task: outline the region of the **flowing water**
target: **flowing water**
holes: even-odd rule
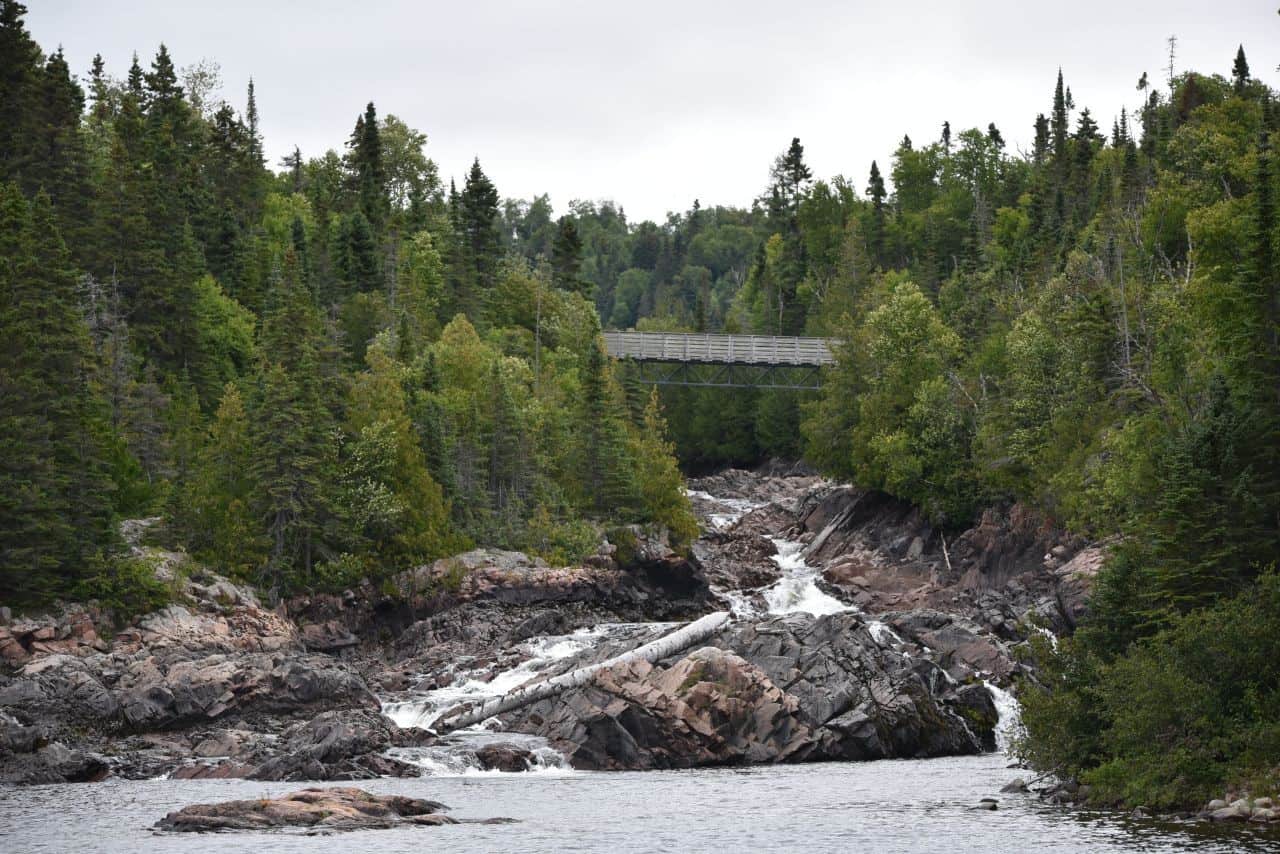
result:
[[[423,778],[360,782],[366,790],[443,800],[457,819],[511,817],[519,823],[395,829],[330,835],[227,833],[214,837],[155,834],[149,827],[167,812],[191,803],[281,795],[300,786],[239,780],[139,781],[0,789],[0,854],[85,851],[131,854],[138,852],[414,852],[609,852],[615,854],[664,851],[821,852],[874,851],[889,854],[991,854],[995,852],[1280,852],[1280,834],[1248,828],[1133,822],[1113,814],[1069,810],[1040,803],[1033,795],[997,795],[1016,774],[1002,753],[1019,727],[1017,702],[1008,692],[988,683],[1000,715],[996,738],[1002,752],[973,757],[653,772],[579,772],[568,767],[562,756],[537,737],[493,731],[494,721],[451,734],[435,747],[394,750],[395,755],[423,767]],[[439,715],[461,702],[479,702],[508,691],[605,640],[626,640],[634,647],[675,628],[672,624],[603,624],[567,635],[531,639],[521,646],[526,659],[504,673],[458,670],[450,685],[385,704],[384,712],[401,726],[429,727]],[[819,616],[852,609],[818,588],[819,571],[805,563],[802,544],[775,538],[781,579],[760,591],[718,591],[733,603],[735,617],[760,616],[760,601],[768,613],[808,612]],[[531,749],[537,762],[530,772],[514,774],[480,770],[472,755],[476,747],[497,740]],[[725,528],[757,505],[745,500],[717,500],[723,510],[710,515],[712,526]],[[867,622],[878,644],[899,642],[892,629],[879,621]],[[996,812],[973,809],[984,796],[1000,798]]]

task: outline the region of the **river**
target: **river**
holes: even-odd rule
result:
[[[585,772],[569,769],[560,755],[534,737],[499,733],[477,727],[452,735],[440,747],[396,752],[423,767],[423,778],[362,781],[362,788],[444,801],[457,819],[510,817],[518,823],[381,830],[316,837],[297,833],[194,835],[161,835],[149,828],[167,812],[192,803],[279,795],[298,788],[300,784],[223,780],[111,780],[96,784],[0,788],[0,852],[18,854],[83,851],[135,854],[140,851],[314,852],[446,850],[452,852],[653,852],[657,851],[832,852],[862,851],[911,854],[981,852],[1243,852],[1280,850],[1280,836],[1247,828],[1131,821],[1112,813],[1074,811],[1042,803],[1032,795],[997,793],[1017,772],[1002,753],[952,758],[640,772]],[[499,675],[459,671],[452,685],[385,705],[384,711],[401,726],[428,726],[441,713],[460,702],[480,700],[508,690],[606,638],[641,643],[672,629],[672,624],[605,624],[566,635],[526,640],[524,663]],[[830,614],[849,608],[820,589],[798,543],[778,539],[776,558],[783,577],[763,591],[726,591],[736,616],[797,611]],[[478,770],[464,748],[496,738],[531,748],[538,760],[534,771],[515,774]],[[1002,746],[1017,723],[1016,701],[992,686],[1001,718],[998,733]],[[710,520],[722,527],[752,508],[748,502],[735,502]],[[973,809],[986,796],[1000,799],[996,812]],[[892,631],[873,622],[872,631]]]

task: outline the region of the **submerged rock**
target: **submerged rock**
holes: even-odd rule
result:
[[[356,788],[308,788],[274,799],[237,800],[211,804],[197,804],[170,813],[154,825],[161,830],[179,832],[200,832],[230,830],[262,830],[292,827],[321,828],[330,830],[384,829],[400,825],[437,825],[458,823],[442,813],[449,808],[439,802],[396,795],[375,795]]]

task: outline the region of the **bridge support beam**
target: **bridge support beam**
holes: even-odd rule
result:
[[[821,369],[816,366],[742,364],[712,364],[688,362],[676,362],[638,361],[624,358],[623,362],[644,385],[770,389],[804,391],[820,389]]]

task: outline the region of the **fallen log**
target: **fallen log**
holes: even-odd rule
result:
[[[730,620],[730,612],[717,612],[703,617],[659,639],[599,663],[590,665],[513,691],[501,696],[492,698],[477,707],[452,710],[444,713],[431,727],[436,733],[442,734],[476,724],[496,715],[515,710],[587,683],[600,671],[617,665],[641,660],[653,663],[683,651],[712,637],[724,628]]]

